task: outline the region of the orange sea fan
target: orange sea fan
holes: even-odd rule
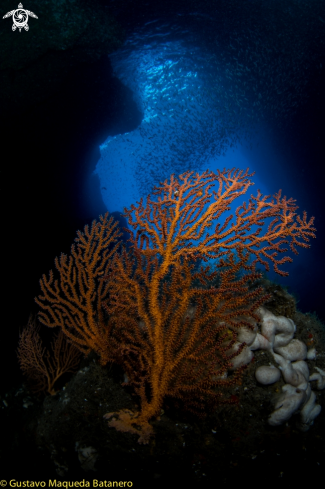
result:
[[[231,364],[231,358],[241,353],[244,344],[235,352],[229,355],[237,337],[233,330],[230,343],[228,325],[238,330],[241,326],[252,327],[252,320],[259,320],[255,312],[269,297],[262,288],[250,289],[247,284],[260,278],[254,267],[259,262],[268,270],[270,260],[277,274],[288,275],[277,266],[291,260],[290,256],[277,260],[277,254],[287,251],[281,244],[290,242],[290,249],[297,254],[296,246],[308,247],[309,237],[315,237],[312,217],[308,223],[305,212],[302,220],[295,212],[294,199],[281,198],[281,191],[271,200],[259,193],[237,209],[235,215],[228,216],[222,226],[217,222],[224,212],[230,210],[230,204],[253,184],[248,178],[253,175],[239,170],[224,170],[216,173],[206,171],[201,175],[190,172],[180,175],[178,180],[173,176],[154,190],[157,201],[148,196],[145,207],[142,200],[124,213],[135,233],[131,235],[131,252],[114,255],[110,274],[106,277],[111,300],[104,306],[114,324],[114,333],[123,355],[123,366],[141,401],[141,410],[134,419],[129,417],[126,426],[147,426],[149,419],[159,414],[164,398],[171,396],[183,400],[187,406],[199,412],[208,401],[214,404],[224,401],[222,391],[214,389],[218,385],[228,386],[239,381],[243,369],[238,369],[230,379],[224,377]],[[218,260],[215,272],[203,267],[195,272],[193,262],[199,259],[205,262],[211,259]],[[266,233],[261,235],[265,218],[272,218]],[[121,418],[109,425],[122,428],[124,413]],[[187,316],[189,307],[195,305],[195,312],[191,320]],[[209,285],[218,275],[218,287]],[[248,273],[238,279],[237,274],[241,269]],[[215,182],[219,184],[217,191],[212,189]],[[255,232],[250,231],[253,225],[259,226]],[[200,288],[194,286],[195,281],[202,283]],[[251,255],[256,259],[248,264]]]

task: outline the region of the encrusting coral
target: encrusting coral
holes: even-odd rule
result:
[[[61,291],[51,275],[48,282],[44,276],[41,282],[43,294],[37,301],[42,308],[40,320],[48,326],[60,325],[70,340],[85,353],[93,349],[100,355],[101,363],[115,361],[121,364],[141,403],[139,413],[124,410],[106,415],[110,427],[139,434],[139,443],[147,443],[153,432],[149,420],[159,415],[164,401],[167,397],[177,398],[184,406],[201,415],[207,407],[234,402],[224,396],[226,387],[240,382],[245,365],[239,366],[228,378],[225,374],[232,366],[232,360],[242,352],[245,342],[235,349],[237,334],[243,329],[254,329],[253,323],[260,320],[256,310],[271,297],[260,287],[250,286],[262,276],[255,269],[257,262],[269,269],[269,260],[278,274],[289,275],[277,267],[293,259],[287,256],[278,260],[277,255],[288,250],[281,245],[288,243],[292,252],[298,253],[295,246],[308,247],[309,237],[315,237],[312,217],[307,223],[305,211],[302,219],[294,212],[297,208],[293,199],[281,198],[281,190],[271,200],[260,193],[236,209],[235,214],[227,217],[222,225],[218,222],[234,200],[245,193],[253,183],[249,179],[253,174],[233,169],[193,175],[192,171],[166,181],[155,188],[156,201],[147,196],[145,207],[142,200],[124,213],[132,230],[129,249],[116,249],[95,272],[92,264],[101,262],[92,239],[104,239],[100,226],[107,226],[105,236],[110,236],[108,222],[102,219],[94,236],[88,233],[82,242],[89,258],[80,263],[73,249],[75,261],[56,263],[61,279]],[[99,281],[100,301],[96,303],[95,277]],[[265,218],[273,218],[266,231],[262,234]],[[78,286],[84,300],[79,300],[75,290]],[[99,305],[104,307],[106,316],[101,316]],[[216,259],[216,265],[212,268],[207,262]],[[91,253],[96,253],[96,260],[91,261]],[[219,185],[217,191],[212,188],[217,181]],[[199,260],[205,264],[198,268]]]

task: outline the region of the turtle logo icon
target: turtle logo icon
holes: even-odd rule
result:
[[[18,9],[7,12],[3,17],[3,19],[7,18],[11,16],[12,16],[13,21],[12,30],[14,31],[18,28],[20,33],[22,28],[23,28],[27,31],[29,30],[28,21],[28,17],[30,16],[37,19],[39,18],[32,12],[28,10],[23,9],[23,5],[19,2]]]

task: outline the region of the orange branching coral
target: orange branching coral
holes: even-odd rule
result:
[[[129,223],[138,233],[133,245],[138,249],[142,249],[145,242],[150,242],[150,247],[146,251],[142,250],[142,254],[149,256],[160,255],[163,259],[162,273],[171,264],[177,262],[180,257],[211,258],[216,259],[228,254],[232,250],[244,250],[255,256],[254,264],[260,262],[269,271],[268,259],[273,262],[274,270],[279,274],[285,276],[289,274],[278,269],[278,265],[292,261],[291,257],[276,258],[278,253],[287,252],[281,245],[289,242],[290,248],[297,255],[296,246],[308,248],[309,237],[315,238],[314,216],[307,223],[307,215],[304,211],[302,220],[295,212],[298,208],[295,204],[296,200],[291,198],[287,200],[285,196],[281,199],[281,190],[268,202],[269,196],[263,196],[258,189],[257,198],[252,195],[247,206],[245,203],[237,208],[235,221],[228,227],[234,216],[229,215],[222,226],[218,223],[212,233],[207,233],[211,227],[226,211],[230,210],[230,205],[235,199],[244,194],[253,183],[248,179],[255,174],[232,169],[215,173],[207,171],[193,178],[193,171],[179,176],[180,182],[172,174],[170,184],[166,180],[160,187],[156,187],[153,195],[160,195],[157,202],[151,200],[149,194],[146,207],[142,205],[143,198],[137,207],[133,205],[126,213]],[[254,225],[263,226],[266,218],[273,218],[265,234],[261,235],[262,227],[253,232],[250,228]],[[217,179],[219,186],[218,191],[209,192]],[[131,214],[135,211],[135,221]],[[267,242],[269,246],[260,247]]]
[[[108,220],[108,213],[101,217],[99,222],[93,221],[90,232],[88,226],[85,226],[84,233],[78,231],[78,236],[75,240],[77,244],[71,246],[71,254],[68,258],[62,253],[60,259],[56,258],[54,262],[60,278],[55,280],[51,269],[48,280],[44,274],[40,282],[43,294],[34,299],[43,310],[38,315],[39,320],[48,327],[61,327],[68,340],[72,342],[80,351],[86,355],[92,350],[96,351],[100,356],[101,364],[104,365],[113,358],[110,354],[108,325],[104,317],[102,302],[107,294],[107,285],[99,278],[108,273],[110,260],[116,251],[118,246],[117,240],[121,235],[116,228],[117,224],[112,217]]]
[[[252,322],[259,319],[255,312],[269,297],[259,288],[248,287],[261,275],[254,270],[257,261],[269,269],[267,259],[273,262],[274,270],[281,275],[286,275],[277,266],[292,260],[288,257],[277,259],[277,254],[286,251],[280,247],[290,239],[290,249],[296,253],[295,245],[306,247],[310,237],[315,237],[312,217],[308,223],[305,212],[302,219],[293,212],[297,209],[292,199],[281,198],[281,191],[270,201],[258,191],[257,197],[237,208],[235,222],[230,223],[234,216],[229,215],[222,226],[217,222],[237,196],[244,194],[252,183],[248,171],[225,170],[216,174],[208,171],[195,177],[190,171],[155,188],[156,202],[148,196],[145,208],[142,200],[124,213],[136,233],[131,239],[131,253],[125,250],[113,258],[109,273],[105,278],[109,291],[110,300],[105,306],[110,318],[111,346],[118,351],[130,383],[140,397],[141,405],[140,412],[131,414],[123,410],[118,413],[110,413],[105,417],[113,418],[108,425],[123,431],[139,432],[139,442],[147,443],[152,433],[148,427],[148,421],[159,414],[165,397],[175,397],[199,413],[207,403],[232,402],[224,398],[219,386],[226,387],[240,381],[243,368],[238,369],[231,378],[226,376],[232,359],[241,352],[244,344],[234,353],[232,348],[237,338],[236,330],[244,326],[252,328]],[[206,262],[210,259],[218,260],[213,272],[208,265],[196,272],[193,262],[198,259]],[[260,236],[265,218],[273,218],[265,234]],[[216,181],[220,184],[217,191],[210,190]],[[238,279],[238,273],[243,270],[247,273]],[[255,256],[255,260],[249,264],[250,255]],[[253,225],[259,226],[257,230],[251,231]]]
[[[165,397],[176,397],[189,410],[200,415],[207,407],[224,403],[231,403],[216,386],[226,387],[240,382],[244,367],[238,369],[231,377],[227,378],[227,372],[232,366],[231,359],[241,353],[244,343],[234,354],[232,349],[237,339],[236,329],[242,326],[252,328],[251,319],[259,320],[254,311],[269,298],[260,287],[250,291],[248,284],[259,278],[260,274],[252,272],[239,279],[235,277],[242,267],[247,266],[247,256],[235,261],[233,254],[213,272],[208,266],[195,273],[194,266],[186,261],[179,266],[170,268],[169,274],[162,279],[157,292],[152,285],[160,266],[157,259],[131,259],[131,254],[124,251],[121,256],[116,256],[112,264],[112,272],[107,279],[110,292],[110,300],[106,307],[111,323],[111,347],[119,351],[123,366],[128,378],[128,384],[133,386],[140,399],[142,412],[131,415],[123,410],[119,413],[111,413],[105,417],[115,417],[108,425],[122,431],[138,432],[140,443],[147,443],[153,432],[148,427],[148,420],[159,414]],[[200,282],[200,287],[195,287],[196,280]],[[218,286],[211,285],[217,280]],[[229,330],[230,325],[235,331]]]
[[[54,384],[64,373],[73,372],[77,369],[80,359],[80,352],[76,347],[66,342],[63,334],[61,330],[55,337],[51,344],[52,350],[52,354],[42,346],[42,342],[39,333],[40,327],[36,325],[36,321],[30,316],[27,326],[20,335],[19,344],[17,354],[21,369],[28,379],[31,384],[32,390],[36,393],[47,391],[51,395],[55,394]]]

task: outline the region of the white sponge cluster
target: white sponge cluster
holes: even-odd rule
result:
[[[238,334],[238,342],[234,349],[238,349],[241,343],[245,341],[246,345],[241,353],[233,359],[233,371],[241,365],[249,363],[253,357],[252,351],[262,349],[269,350],[278,366],[272,365],[259,366],[256,370],[255,375],[258,382],[264,385],[270,385],[280,380],[281,373],[286,384],[282,387],[282,394],[275,404],[275,409],[271,414],[268,420],[269,424],[273,426],[281,425],[292,417],[293,413],[300,412],[299,430],[307,431],[321,411],[321,406],[316,403],[316,395],[311,389],[310,381],[316,381],[316,389],[325,389],[325,372],[315,366],[317,371],[310,376],[306,360],[316,359],[316,352],[314,348],[308,351],[306,345],[301,341],[294,338],[296,327],[292,320],[283,316],[276,316],[265,308],[261,307],[257,311],[261,318],[261,332],[255,324],[254,330],[247,328],[241,328]]]

